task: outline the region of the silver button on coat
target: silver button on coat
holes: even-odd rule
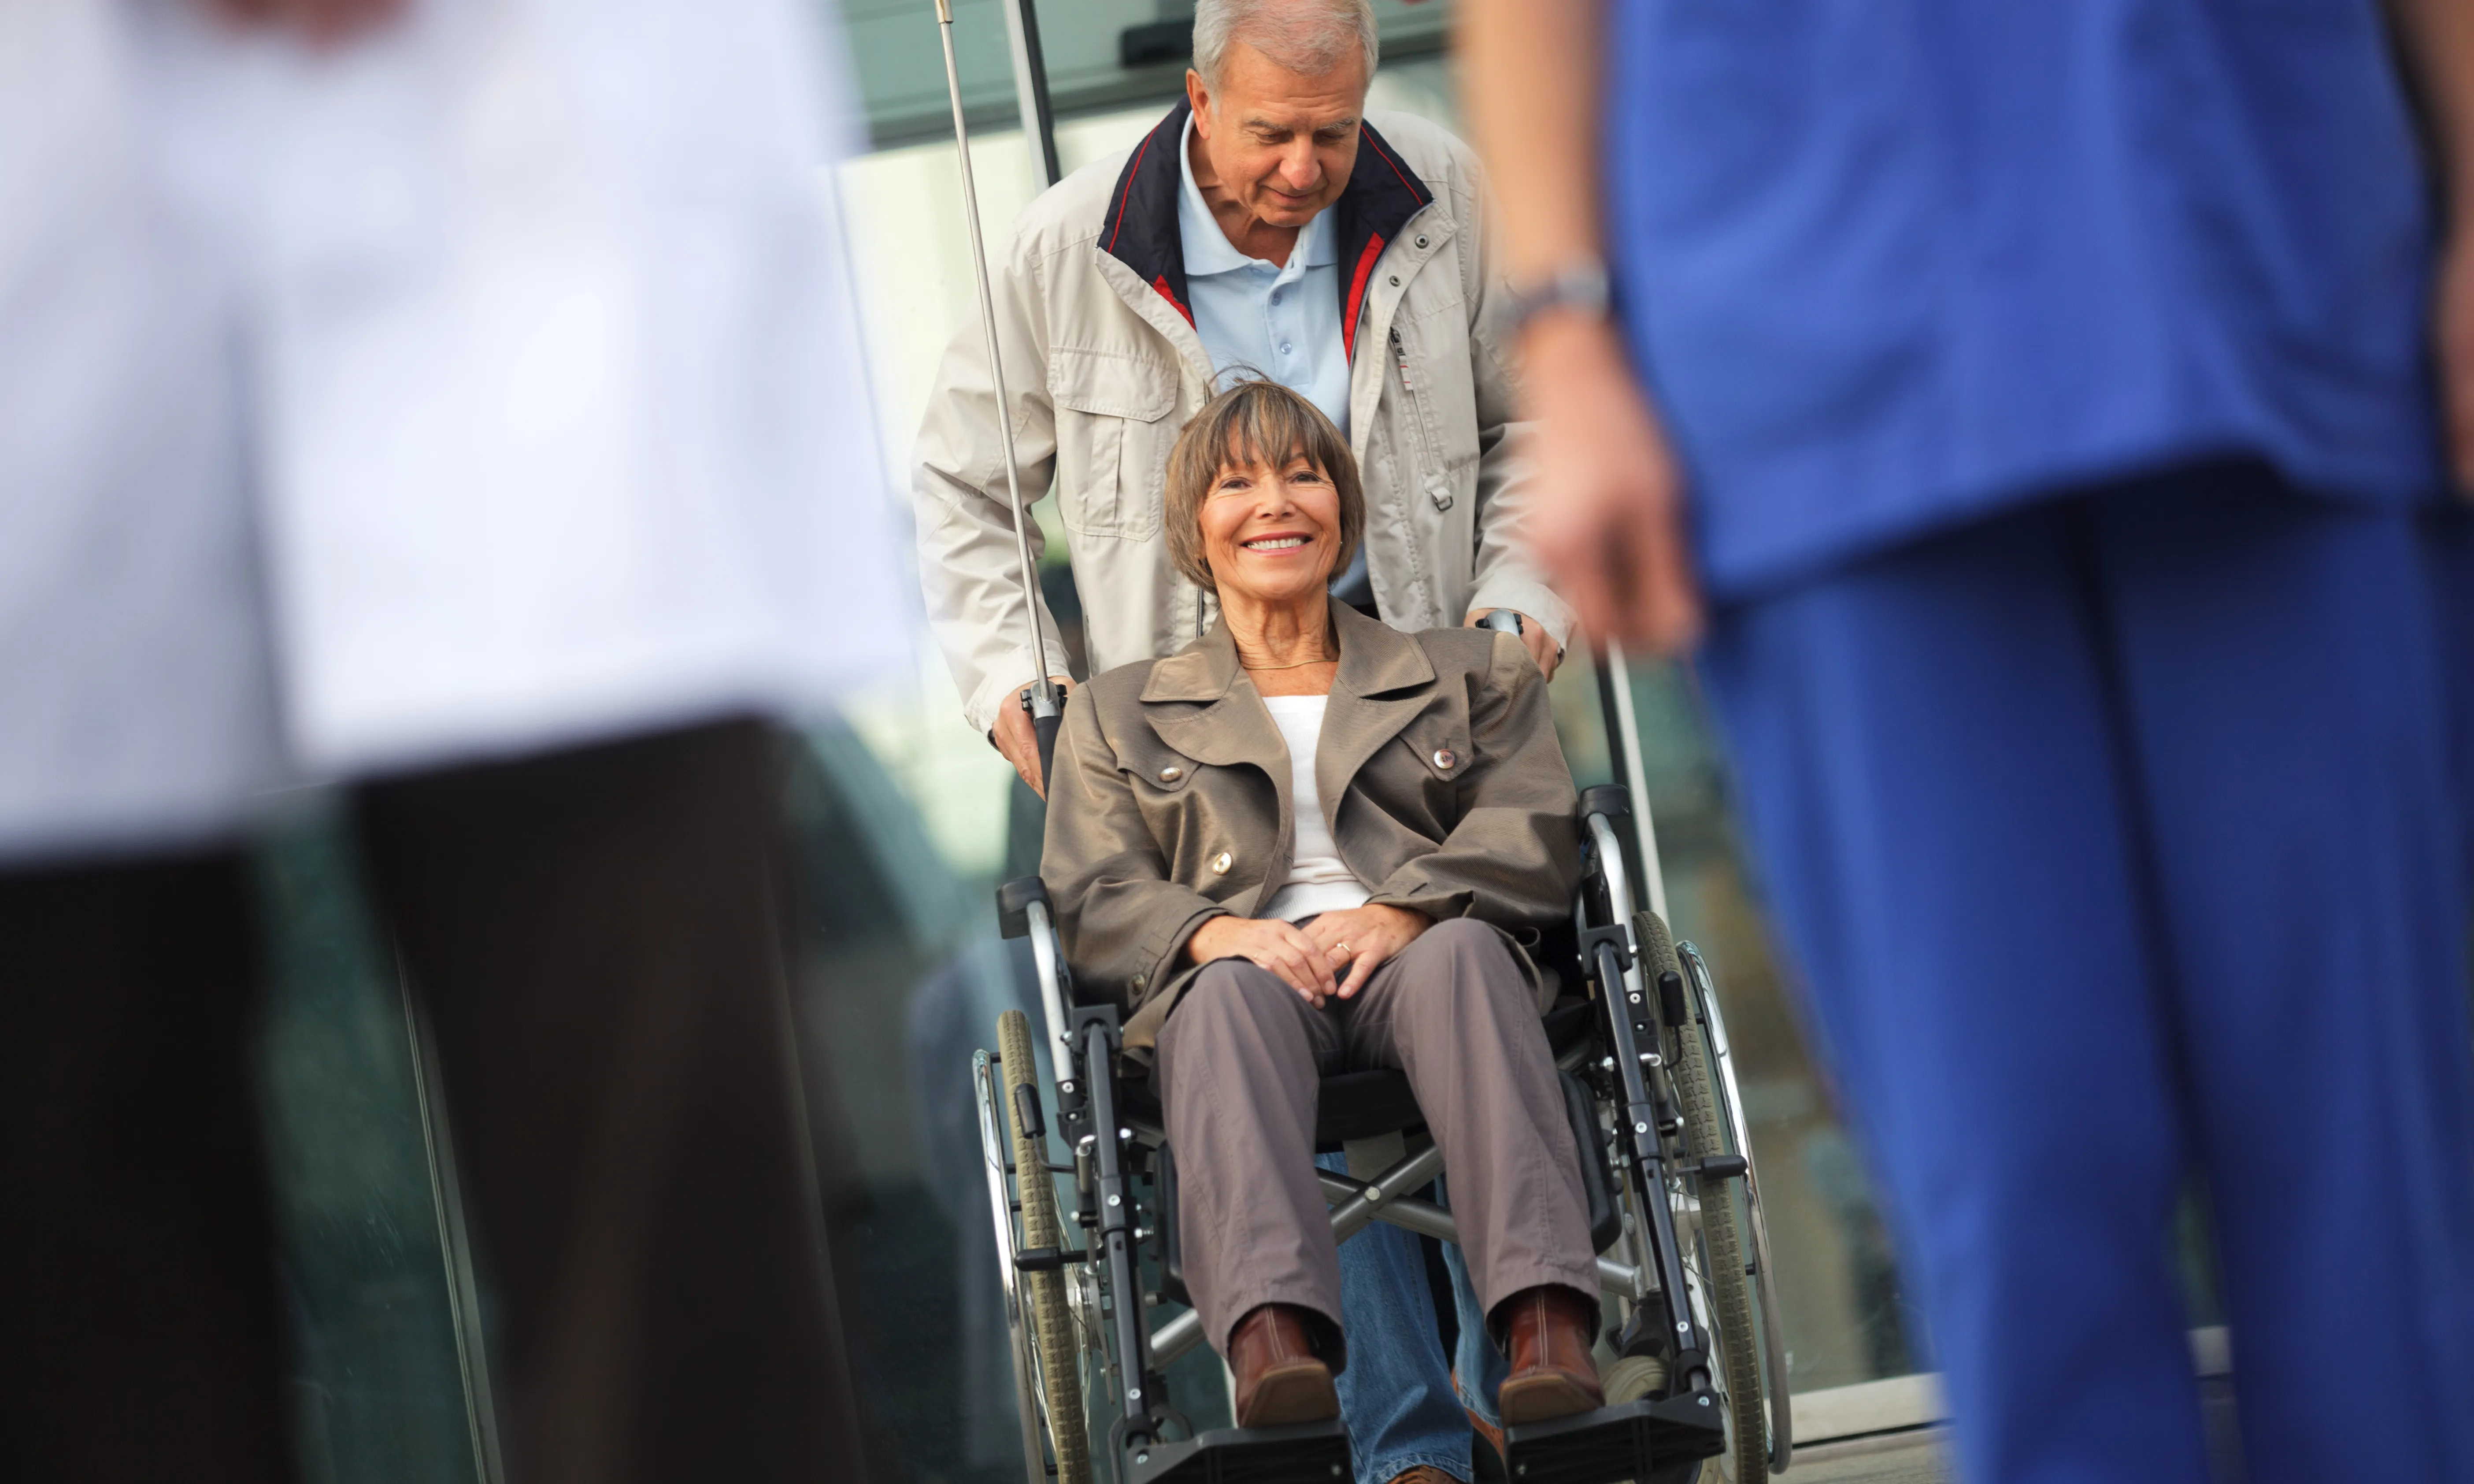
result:
[[[1161,768],[1158,776],[1163,783],[1174,783],[1183,776],[1183,769],[1176,766],[1169,766]]]
[[[1433,755],[1433,762],[1439,769],[1448,769],[1456,766],[1457,758],[1452,749],[1443,748],[1435,751]]]
[[[1225,850],[1216,855],[1210,863],[1211,868],[1215,874],[1225,875],[1229,869],[1232,864],[1232,855]]]

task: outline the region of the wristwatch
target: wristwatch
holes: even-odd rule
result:
[[[1611,283],[1604,263],[1595,257],[1570,259],[1546,276],[1507,285],[1507,294],[1512,305],[1509,330],[1516,335],[1540,314],[1551,309],[1569,310],[1590,319],[1605,320],[1611,307]]]

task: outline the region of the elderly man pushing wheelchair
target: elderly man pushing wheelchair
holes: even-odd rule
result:
[[[1031,726],[1017,698],[1032,681],[1018,639],[1027,627],[1006,480],[1001,428],[1011,428],[1029,499],[1055,480],[1094,672],[1175,653],[1212,625],[1217,599],[1176,571],[1161,530],[1167,460],[1182,427],[1234,372],[1263,377],[1303,394],[1341,430],[1363,473],[1368,525],[1358,556],[1332,582],[1333,596],[1402,631],[1474,623],[1500,608],[1519,615],[1522,644],[1550,675],[1568,631],[1569,615],[1517,550],[1524,485],[1507,345],[1497,331],[1504,293],[1486,241],[1484,189],[1473,152],[1447,133],[1410,115],[1366,115],[1378,38],[1369,0],[1200,0],[1186,96],[1133,148],[1082,168],[1030,205],[991,265],[995,316],[1011,404],[1000,414],[980,327],[966,324],[947,351],[915,450],[914,508],[930,616],[968,716],[1035,790],[1044,788]],[[1343,1295],[1353,1360],[1339,1383],[1359,1478],[1469,1477],[1469,1426],[1453,1396],[1414,1237],[1387,1228],[1343,1249]]]

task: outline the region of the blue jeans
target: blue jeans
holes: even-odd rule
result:
[[[1342,1303],[1349,1361],[1336,1381],[1342,1411],[1349,1432],[1354,1478],[1382,1484],[1415,1466],[1432,1466],[1465,1481],[1471,1477],[1471,1429],[1455,1398],[1440,1344],[1437,1318],[1417,1237],[1400,1228],[1377,1222],[1339,1246]],[[1346,1157],[1335,1154],[1317,1157],[1321,1169],[1346,1175]]]
[[[1494,1399],[1509,1369],[1506,1361],[1487,1333],[1484,1314],[1472,1285],[1460,1246],[1446,1242],[1443,1250],[1459,1317],[1459,1332],[1452,1364],[1461,1406],[1492,1427],[1502,1425]]]

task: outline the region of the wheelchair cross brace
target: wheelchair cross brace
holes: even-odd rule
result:
[[[1442,1150],[1431,1144],[1400,1160],[1370,1182],[1317,1171],[1322,1193],[1332,1204],[1329,1220],[1335,1241],[1345,1240],[1377,1220],[1453,1244],[1460,1242],[1453,1213],[1432,1203],[1407,1194],[1432,1182],[1443,1171]],[[1204,1341],[1200,1315],[1190,1309],[1162,1325],[1150,1338],[1155,1363],[1166,1367]],[[1638,1269],[1601,1255],[1596,1260],[1601,1291],[1636,1301],[1645,1296]]]

